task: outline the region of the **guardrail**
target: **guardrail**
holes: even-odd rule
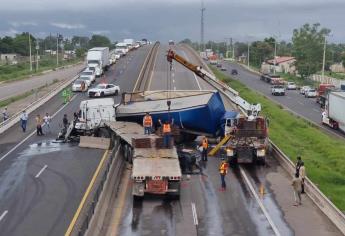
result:
[[[96,211],[96,208],[102,196],[103,191],[109,178],[110,174],[117,173],[115,184],[108,187],[114,188],[118,188],[120,184],[120,176],[122,172],[125,162],[124,158],[119,153],[120,149],[118,145],[112,149],[111,153],[106,152],[103,157],[99,165],[81,202],[64,236],[76,235],[80,236],[86,233],[90,225],[92,218]]]
[[[311,180],[307,177],[305,181],[305,190],[307,194],[311,199],[318,207],[336,226],[344,235],[345,233],[345,215],[327,198]],[[273,157],[277,159],[279,163],[284,169],[286,171],[292,176],[295,172],[295,166],[291,159],[270,140],[270,151]],[[224,92],[222,87],[220,90],[216,85],[215,87],[212,83],[208,83],[212,86],[228,97]]]
[[[137,83],[136,83],[133,91],[145,91],[148,87],[148,83],[150,79],[153,69],[155,62],[156,56],[158,52],[158,47],[159,49],[160,42],[156,42],[151,49],[147,57],[146,58],[143,66],[138,77]]]
[[[77,79],[79,72],[78,73],[78,74],[71,79],[70,79],[66,81],[62,81],[60,84],[61,86],[56,87],[47,94],[44,96],[36,100],[21,110],[27,110],[25,111],[29,114],[30,114],[42,105],[48,101],[59,93],[65,88],[71,84],[75,79]],[[23,111],[19,111],[13,115],[8,119],[7,120],[0,123],[0,134],[4,133],[6,130],[10,128],[18,122],[20,121],[20,116],[22,112]]]

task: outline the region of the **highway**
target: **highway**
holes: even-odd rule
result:
[[[63,114],[67,114],[71,120],[74,112],[78,110],[80,101],[87,99],[86,94],[76,94],[70,103],[65,106],[62,105],[62,98],[58,95],[38,109],[35,113],[43,115],[47,112],[54,116],[51,125],[51,132],[41,137],[36,136],[34,124],[34,113],[30,117],[27,133],[22,133],[18,124],[5,132],[0,138],[0,234],[9,236],[20,235],[63,235],[66,231],[95,170],[104,152],[100,150],[79,148],[76,144],[58,143],[54,141],[61,126]],[[104,78],[97,79],[106,82],[112,82],[120,86],[122,92],[132,90],[150,47],[146,46],[132,52],[121,60],[107,72]],[[120,95],[114,101],[120,102]]]
[[[231,62],[223,61],[222,65],[228,70],[223,73],[225,73],[236,79],[237,79],[250,88],[259,92],[274,101],[281,104],[297,114],[309,120],[318,124],[321,124],[321,115],[322,111],[319,104],[316,102],[315,98],[305,98],[304,95],[300,94],[298,90],[286,90],[286,96],[275,96],[271,94],[271,85],[261,80],[260,81],[260,76],[249,71],[244,68],[240,65]],[[325,129],[330,132],[335,134],[339,137],[345,137],[345,135],[339,131],[329,128],[331,127],[324,126]],[[240,73],[235,76],[231,75],[231,69],[235,69]]]
[[[118,196],[110,208],[112,217],[103,226],[102,235],[148,235],[152,236],[161,235],[340,235],[336,228],[317,209],[308,199],[303,199],[306,206],[302,212],[289,211],[293,202],[293,198],[290,188],[290,178],[279,166],[276,160],[269,158],[266,166],[243,166],[230,170],[227,179],[228,188],[226,192],[219,192],[220,182],[218,168],[220,161],[219,157],[209,157],[209,161],[203,164],[203,174],[199,175],[184,176],[181,186],[181,195],[180,202],[158,197],[147,197],[142,201],[133,203],[131,194],[130,171],[126,169]],[[202,89],[215,89],[180,65],[174,63],[170,83],[167,81],[170,77],[165,56],[168,47],[161,44],[150,83],[150,90],[165,89],[169,88],[179,90]],[[171,46],[175,51],[192,62],[198,63],[188,50],[179,46]],[[198,225],[194,226],[195,218],[192,212],[193,206],[195,206]],[[296,217],[306,219],[302,222],[295,221]],[[185,144],[189,147],[194,147],[198,143]],[[262,195],[259,194],[259,189],[263,189]]]

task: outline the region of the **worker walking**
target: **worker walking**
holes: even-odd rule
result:
[[[65,130],[67,131],[69,121],[68,123],[68,121],[67,114],[64,114],[63,121],[63,125]]]
[[[306,174],[304,163],[302,160],[302,163],[301,163],[299,171],[302,183],[301,181],[301,193],[303,194],[305,193],[304,186],[304,185]]]
[[[25,110],[24,109],[20,117],[21,125],[21,129],[22,127],[23,132],[27,132],[26,131],[28,116]]]
[[[6,106],[2,112],[3,117],[3,121],[6,121],[9,117],[8,110],[7,112],[7,108]]]
[[[292,181],[292,183],[291,185],[293,186],[295,202],[294,206],[297,206],[302,204],[301,201],[302,183],[302,182],[301,178],[300,178],[298,173],[295,173],[295,175]]]
[[[297,161],[295,165],[296,171],[297,174],[300,175],[299,170],[300,172],[301,162],[302,164],[301,156],[297,156]]]
[[[35,119],[36,119],[36,121],[37,135],[39,136],[43,135],[42,128],[42,119],[40,115],[38,114]]]
[[[222,161],[219,167],[219,171],[221,179],[221,187],[220,191],[224,191],[226,190],[226,186],[225,177],[227,173],[228,165],[228,164],[225,160],[225,158],[220,159],[222,160]]]
[[[163,135],[163,143],[165,148],[170,148],[171,132],[171,128],[173,124],[173,118],[170,123],[169,120],[166,120],[163,125],[160,119],[158,120],[161,125],[163,129],[162,131]]]
[[[151,115],[147,112],[143,119],[144,134],[147,135],[145,134],[150,135],[152,131],[152,129],[153,123]]]
[[[200,145],[201,148],[202,146],[202,159],[203,161],[207,161],[207,157],[208,145],[208,139],[204,136],[202,141]]]

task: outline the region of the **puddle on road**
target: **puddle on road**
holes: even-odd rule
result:
[[[6,199],[13,193],[23,180],[27,172],[27,167],[30,160],[36,157],[40,157],[40,156],[52,153],[64,151],[72,148],[73,146],[71,144],[61,143],[57,143],[52,140],[47,140],[37,143],[31,144],[24,150],[16,155],[12,155],[11,164],[0,176],[0,199]]]

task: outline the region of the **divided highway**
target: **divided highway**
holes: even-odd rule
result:
[[[247,70],[242,66],[238,64],[226,61],[222,61],[222,65],[228,70],[224,72],[232,77],[232,78],[240,80],[243,83],[248,87],[254,90],[259,92],[273,100],[281,104],[297,114],[309,120],[321,125],[322,111],[319,105],[314,98],[305,98],[304,95],[299,94],[299,90],[287,90],[285,96],[273,96],[271,93],[271,85],[261,80],[260,81],[260,76],[254,73]],[[329,128],[331,127],[323,126],[326,130],[336,135],[336,136],[345,138],[345,135],[339,131]],[[235,68],[238,72],[238,75],[231,75],[231,70]]]
[[[80,101],[87,99],[86,94],[76,94],[67,106],[62,106],[62,98],[58,95],[45,104],[30,116],[28,132],[23,134],[18,124],[6,131],[0,138],[0,234],[8,236],[17,235],[63,235],[66,230],[95,171],[103,154],[102,150],[80,148],[73,144],[53,142],[61,128],[63,114],[67,114],[70,121],[74,112],[78,110]],[[132,52],[120,61],[107,72],[104,78],[99,78],[96,83],[101,81],[118,84],[122,91],[131,91],[135,83],[150,47],[146,46]],[[43,115],[47,112],[54,115],[51,125],[51,133],[38,137],[34,132],[34,118],[35,114]],[[120,102],[120,96],[115,98],[116,102]]]

